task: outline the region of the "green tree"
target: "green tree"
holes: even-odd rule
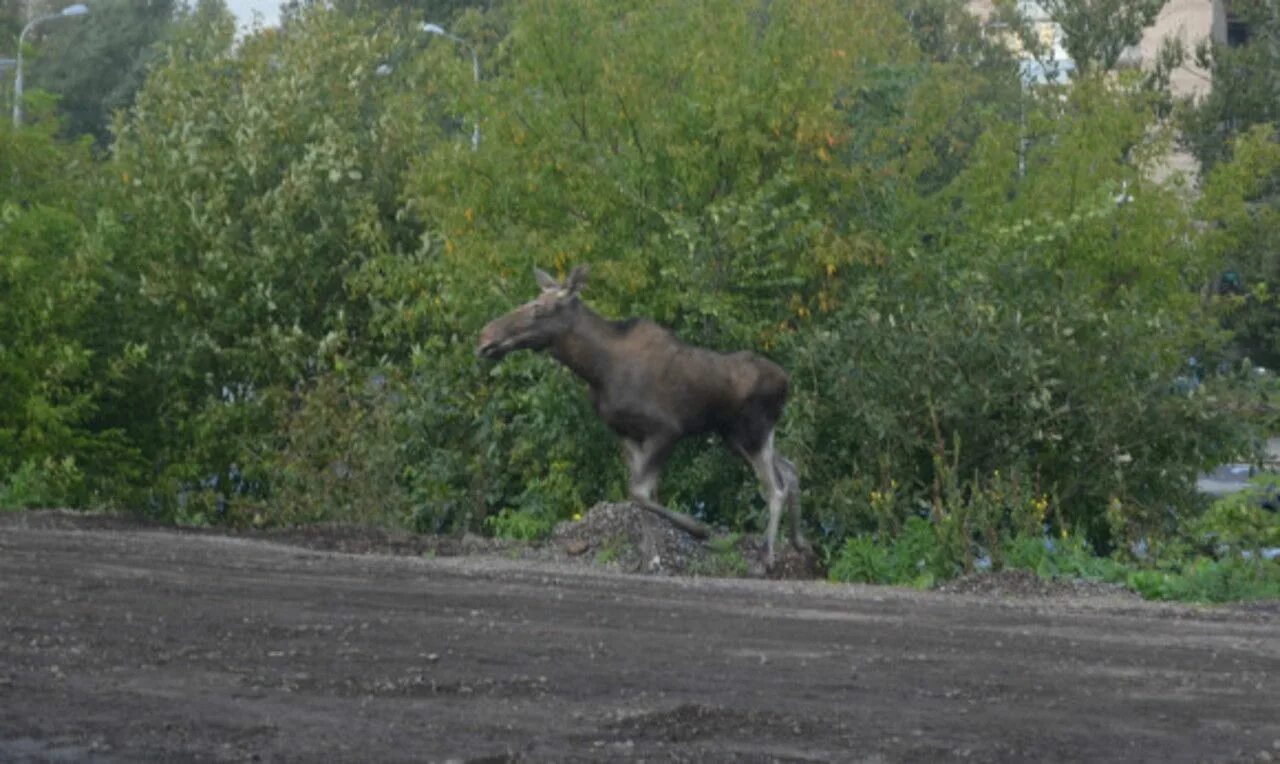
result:
[[[1211,73],[1212,87],[1199,101],[1185,100],[1179,115],[1184,142],[1200,162],[1203,184],[1217,192],[1209,196],[1203,210],[1217,224],[1212,234],[1224,269],[1214,286],[1232,309],[1225,319],[1236,334],[1234,353],[1273,368],[1280,365],[1280,345],[1277,341],[1280,313],[1275,297],[1280,291],[1280,257],[1277,253],[1276,215],[1280,205],[1280,193],[1266,141],[1275,142],[1280,118],[1280,12],[1274,2],[1235,3],[1233,10],[1250,33],[1245,43],[1235,46],[1205,41],[1196,50],[1197,62]],[[1246,157],[1235,156],[1242,149]]]
[[[285,19],[293,18],[318,5],[324,5],[349,15],[368,13],[384,14],[397,12],[406,16],[441,24],[453,23],[465,10],[473,9],[482,13],[491,11],[504,4],[499,0],[339,0],[322,4],[314,0],[287,0],[281,4]]]
[[[1168,0],[1039,0],[1039,4],[1062,29],[1065,37],[1064,45],[1080,73],[1114,70],[1125,49],[1140,43],[1145,29],[1152,25]]]
[[[368,329],[371,305],[355,283],[369,263],[415,251],[424,231],[401,197],[401,176],[438,130],[427,122],[435,83],[411,60],[384,76],[378,66],[410,43],[377,23],[319,9],[301,16],[286,34],[269,30],[233,45],[233,22],[223,8],[202,4],[166,48],[128,118],[120,123],[112,171],[119,180],[114,216],[100,226],[99,239],[119,256],[123,298],[146,361],[137,378],[148,413],[133,412],[129,428],[157,462],[170,487],[236,472],[260,484],[276,449],[272,434],[281,405],[319,376],[352,368],[348,358],[377,359],[384,345]]]
[[[58,144],[47,122],[19,130],[0,125],[0,176],[8,180],[0,189],[0,339],[0,506],[83,504],[120,497],[136,475],[131,452],[119,431],[98,425],[100,395],[120,370],[117,361],[96,352],[97,306],[105,278],[104,263],[85,250],[86,227],[94,219],[98,200],[97,170],[85,143]]]
[[[25,3],[21,0],[0,0],[0,39],[16,42],[18,36],[25,21]],[[5,50],[7,51],[10,46],[6,41]]]
[[[91,14],[78,22],[60,24],[56,34],[46,34],[31,62],[29,84],[57,94],[66,133],[70,135],[92,135],[99,146],[105,147],[109,140],[112,111],[130,106],[145,77],[147,67],[175,19],[179,4],[173,0],[101,0],[92,4]]]
[[[1207,40],[1196,47],[1197,64],[1210,73],[1212,86],[1199,101],[1186,101],[1182,115],[1183,137],[1207,174],[1217,163],[1230,157],[1234,139],[1260,124],[1280,125],[1280,11],[1273,2],[1234,3],[1233,10],[1249,30],[1249,37],[1242,45],[1232,46]]]

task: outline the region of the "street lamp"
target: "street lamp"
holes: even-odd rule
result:
[[[467,49],[471,54],[473,66],[473,75],[475,83],[480,84],[480,70],[477,51],[469,42],[449,32],[440,25],[428,22],[423,24],[422,30],[431,34],[445,37]],[[477,150],[480,139],[480,129],[477,115],[472,138],[472,150]]]
[[[23,77],[23,42],[28,32],[38,24],[45,21],[65,17],[73,17],[85,15],[89,12],[88,7],[81,3],[76,3],[63,9],[58,13],[38,17],[30,21],[22,30],[19,37],[15,71],[14,88],[13,123],[15,128],[20,128],[22,119]]]

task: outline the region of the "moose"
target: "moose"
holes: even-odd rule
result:
[[[630,500],[701,539],[710,535],[706,527],[692,518],[661,506],[655,496],[662,470],[678,442],[687,437],[715,433],[751,466],[761,482],[769,510],[764,564],[773,567],[775,540],[784,503],[790,510],[792,545],[802,549],[798,472],[793,463],[774,451],[774,431],[788,396],[787,372],[773,362],[748,351],[723,353],[682,343],[672,332],[647,319],[606,320],[586,306],[579,297],[589,268],[580,264],[561,282],[539,268],[533,272],[541,292],[536,298],[487,324],[480,334],[476,355],[495,361],[518,349],[545,350],[587,383],[594,408],[603,421],[621,440],[629,471]]]

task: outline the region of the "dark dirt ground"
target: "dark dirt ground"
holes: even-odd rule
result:
[[[246,760],[367,761],[783,760],[886,761],[1280,761],[1280,604],[1215,609],[1145,603],[1108,588],[1047,586],[1011,575],[963,581],[950,593],[788,581],[628,574],[619,570],[753,573],[745,541],[714,553],[667,548],[678,539],[626,535],[596,517],[560,531],[544,549],[532,551],[480,539],[434,540],[345,527],[234,535],[155,529],[121,518],[43,512],[0,515],[0,761]]]

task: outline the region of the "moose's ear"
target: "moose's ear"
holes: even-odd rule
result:
[[[537,284],[543,291],[547,291],[560,288],[560,284],[550,275],[546,272],[539,268],[535,267],[533,271]]]
[[[578,294],[586,284],[589,271],[589,266],[585,264],[576,266],[565,280],[565,290],[571,294]]]

